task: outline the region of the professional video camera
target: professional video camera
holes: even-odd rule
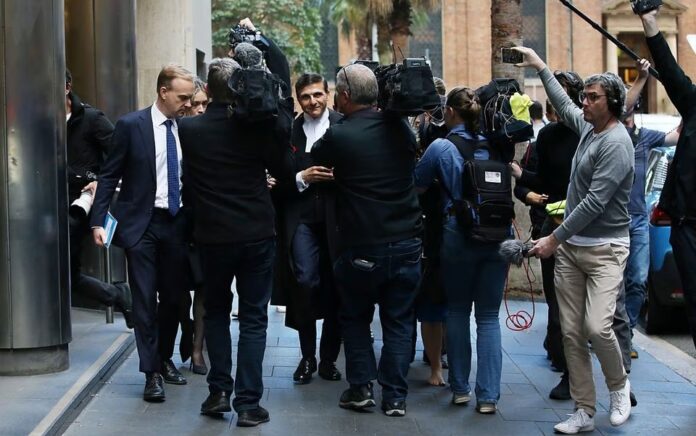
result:
[[[231,28],[228,34],[228,39],[230,47],[235,48],[239,43],[246,42],[252,44],[260,50],[264,52],[269,48],[269,43],[260,30],[251,30],[239,24],[232,28]]]
[[[655,9],[656,9],[662,5],[662,0],[630,0],[633,11],[636,15],[642,15]]]
[[[430,110],[436,109],[441,103],[440,98],[435,89],[432,72],[425,58],[406,58],[399,64],[378,66],[373,70],[377,79],[379,88],[378,105],[384,111],[398,114],[402,116],[414,116]]]

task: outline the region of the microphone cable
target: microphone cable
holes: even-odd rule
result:
[[[512,313],[508,304],[509,283],[510,265],[508,267],[506,278],[504,296],[504,303],[507,315],[505,323],[507,328],[512,331],[520,332],[531,328],[535,317],[535,301],[533,287],[533,283],[536,282],[536,277],[531,268],[529,257],[522,265],[525,270],[525,274],[529,285],[529,293],[531,298],[532,306],[531,314],[527,311],[522,309]],[[520,239],[521,234],[515,220],[513,220],[513,226],[518,239]],[[526,241],[528,242],[531,238]]]

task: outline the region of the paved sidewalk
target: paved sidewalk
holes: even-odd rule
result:
[[[536,317],[532,329],[524,332],[512,332],[503,326],[503,356],[502,394],[497,415],[476,414],[473,405],[462,407],[450,406],[450,388],[429,387],[425,382],[430,370],[421,361],[422,344],[419,340],[417,359],[411,366],[407,416],[403,418],[387,418],[376,407],[374,413],[358,413],[341,409],[337,405],[340,394],[346,387],[345,381],[329,382],[317,377],[308,385],[294,386],[291,378],[300,356],[297,332],[283,327],[283,315],[270,307],[268,342],[264,367],[265,394],[262,403],[271,413],[271,421],[256,428],[246,429],[236,427],[236,414],[228,413],[221,420],[199,415],[200,405],[208,393],[205,377],[183,370],[189,381],[187,386],[165,385],[167,401],[160,404],[148,404],[141,399],[144,377],[137,372],[137,353],[132,354],[67,430],[68,435],[164,434],[169,435],[233,434],[254,435],[462,435],[536,435],[553,433],[553,425],[573,410],[571,401],[560,402],[548,399],[548,392],[559,381],[559,374],[551,371],[541,346],[546,328],[546,304],[536,303]],[[598,388],[597,434],[696,434],[696,386],[653,357],[650,350],[639,348],[640,358],[634,361],[631,382],[639,403],[628,423],[618,429],[610,426],[608,416],[608,394],[596,358],[594,367]],[[510,302],[511,310],[533,310],[530,302]],[[380,330],[375,322],[375,350],[381,349]],[[652,342],[642,337],[639,344],[648,347]],[[233,336],[237,335],[237,324],[233,323]],[[337,366],[343,371],[342,356]],[[375,392],[379,403],[380,391],[376,388]],[[505,308],[500,313],[504,323]]]
[[[27,376],[0,376],[0,435],[26,435],[33,431],[47,431],[60,425],[62,419],[68,416],[94,385],[115,363],[130,346],[135,346],[131,331],[127,329],[121,316],[117,313],[114,324],[106,324],[104,311],[73,308],[71,312],[72,330],[72,341],[69,346],[70,367],[65,371],[51,374]]]

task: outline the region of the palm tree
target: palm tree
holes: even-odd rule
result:
[[[372,27],[377,27],[379,57],[382,63],[390,63],[392,59],[392,45],[398,58],[408,56],[408,39],[411,34],[410,28],[415,15],[435,9],[440,4],[440,0],[329,0],[332,21],[340,25],[345,35],[355,32],[358,44],[358,50],[356,54],[359,59],[371,59]]]
[[[522,19],[521,0],[492,0],[491,5],[491,19],[492,33],[491,37],[492,51],[492,69],[493,77],[506,77],[516,79],[521,86],[524,86],[524,69],[518,68],[511,64],[506,64],[502,63],[501,54],[501,48],[522,45],[523,41],[522,32]]]

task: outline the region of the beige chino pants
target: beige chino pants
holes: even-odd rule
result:
[[[624,270],[629,252],[628,247],[610,244],[590,247],[576,246],[563,242],[556,252],[555,273],[555,284],[558,301],[564,348],[569,374],[571,397],[575,400],[576,408],[582,408],[592,417],[596,412],[596,393],[593,379],[591,357],[588,346],[588,340],[592,341],[592,346],[597,356],[610,391],[615,391],[623,388],[627,378],[619,345],[612,328],[617,296],[623,283]]]

